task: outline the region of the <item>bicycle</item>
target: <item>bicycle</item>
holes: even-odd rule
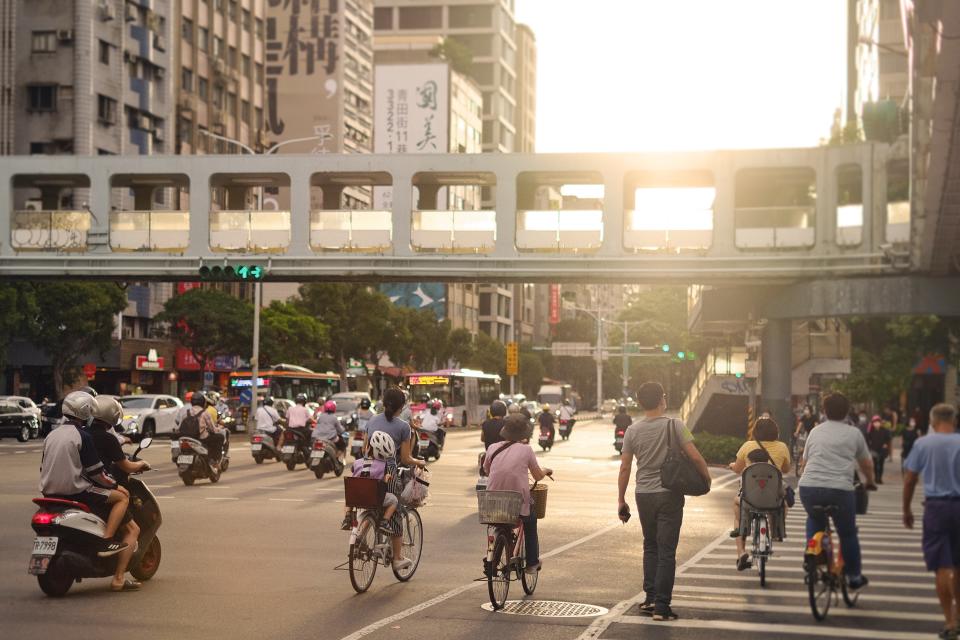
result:
[[[752,563],[758,570],[761,586],[766,587],[766,563],[773,554],[773,531],[777,531],[777,537],[782,536],[783,494],[783,483],[781,471],[767,463],[755,463],[744,469],[741,477],[740,508],[741,531],[740,535],[744,537],[750,535],[752,542],[750,553]]]
[[[795,435],[793,439],[791,455],[794,463],[795,474],[799,476],[803,453],[805,448],[805,443],[808,435],[805,430],[801,430],[800,433]]]
[[[832,602],[837,600],[837,591],[839,590],[846,606],[851,608],[856,605],[859,595],[855,592],[851,594],[848,588],[843,571],[844,564],[841,550],[838,544],[835,555],[832,536],[831,519],[840,509],[835,505],[813,507],[813,511],[821,511],[825,517],[826,524],[824,530],[816,533],[808,540],[804,558],[805,582],[808,588],[809,602],[814,618],[818,621],[823,621],[826,617]]]
[[[511,581],[520,579],[524,592],[532,596],[538,583],[539,571],[532,573],[526,573],[525,543],[523,525],[520,514],[522,499],[522,493],[510,491],[477,491],[480,522],[488,525],[487,540],[487,552],[483,562],[484,578],[479,579],[487,582],[490,601],[494,610],[500,610],[505,606]]]
[[[402,524],[402,541],[403,557],[412,561],[408,567],[399,571],[393,565],[392,538],[379,530],[383,516],[382,504],[386,489],[385,484],[374,478],[345,478],[345,487],[357,487],[345,490],[347,506],[359,509],[356,514],[350,536],[347,565],[352,586],[357,593],[362,593],[369,589],[379,564],[391,567],[396,579],[401,582],[410,581],[417,569],[422,555],[423,537],[422,520],[416,508],[398,505],[397,512],[400,516]],[[336,569],[343,569],[342,564]]]

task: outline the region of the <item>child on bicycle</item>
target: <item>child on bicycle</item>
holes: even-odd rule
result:
[[[532,434],[532,426],[527,419],[519,414],[506,418],[501,434],[505,441],[493,444],[488,448],[483,464],[488,477],[487,491],[515,491],[522,494],[521,518],[523,522],[527,573],[534,573],[540,570],[539,551],[536,514],[530,511],[531,501],[528,471],[537,482],[552,473],[551,469],[540,467],[533,449],[527,443]]]
[[[364,458],[355,460],[352,467],[352,476],[357,477],[368,477],[377,479],[389,484],[396,475],[398,470],[395,458],[395,444],[392,438],[385,432],[376,432],[370,437]],[[380,527],[382,532],[389,536],[393,536],[394,532],[389,528],[388,523],[398,507],[398,498],[394,493],[386,492],[383,503],[384,510]],[[352,508],[346,507],[341,529],[347,531],[351,530],[354,514]]]

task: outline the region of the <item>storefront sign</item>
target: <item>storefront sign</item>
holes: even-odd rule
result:
[[[164,357],[159,357],[155,356],[155,360],[151,360],[149,356],[143,355],[139,355],[134,359],[136,360],[135,367],[137,370],[160,371],[165,370],[165,364]]]

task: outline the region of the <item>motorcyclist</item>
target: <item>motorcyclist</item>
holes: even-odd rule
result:
[[[197,416],[199,423],[199,439],[207,448],[211,465],[218,469],[226,443],[228,437],[227,430],[220,427],[206,410],[207,406],[207,400],[205,395],[199,391],[193,393],[191,397],[191,406],[188,411],[190,415]]]
[[[279,414],[273,406],[274,403],[273,398],[268,396],[258,408],[256,414],[256,426],[257,430],[271,435],[275,445],[279,445],[279,436],[281,432],[279,423],[281,419]],[[304,426],[309,417],[309,413],[304,406],[306,402],[306,397],[301,394],[297,399],[297,403],[296,407],[302,407],[306,415],[305,419],[300,426]],[[294,411],[295,407],[291,407],[290,411],[288,411],[288,420],[291,413]],[[304,403],[299,403],[302,396]]]
[[[632,424],[632,419],[627,412],[627,407],[621,403],[617,408],[617,412],[614,417],[613,422],[615,428],[615,432],[620,430],[624,430]]]
[[[492,401],[489,411],[491,416],[481,425],[481,439],[486,449],[492,445],[503,440],[501,433],[504,424],[504,420],[507,413],[507,405],[500,399]]]
[[[121,523],[129,502],[129,496],[126,490],[119,487],[112,477],[106,474],[91,434],[81,427],[92,418],[96,406],[94,397],[84,391],[76,391],[65,396],[62,402],[63,423],[60,428],[54,429],[44,442],[40,473],[40,491],[46,497],[64,498],[85,504],[95,513],[105,519],[103,543],[97,554],[102,557],[114,555],[127,548],[127,543],[112,541]]]
[[[329,442],[335,445],[338,456],[342,461],[346,447],[344,439],[340,436],[346,431],[335,414],[336,410],[336,401],[329,400],[323,404],[323,412],[316,416],[316,425],[310,437],[314,440],[320,440]]]
[[[567,432],[568,438],[572,433],[572,429],[575,423],[574,416],[574,409],[569,399],[565,399],[559,410],[559,419],[562,421],[566,421],[568,426]]]
[[[95,400],[95,408],[93,412],[93,420],[88,428],[101,461],[109,473],[121,483],[125,482],[129,474],[141,472],[151,468],[146,461],[131,461],[125,455],[112,429],[122,420],[123,408],[115,398],[106,396],[98,396]],[[128,511],[124,516],[123,541],[128,546],[119,553],[111,588],[116,591],[140,589],[141,583],[134,580],[125,580],[124,576],[135,549],[135,545],[140,535],[140,529]]]
[[[215,408],[218,416],[227,417],[231,416],[231,411],[226,401],[220,393],[214,393]]]
[[[555,437],[555,418],[551,410],[550,405],[545,403],[542,406],[541,412],[538,416],[538,421],[541,431],[547,431],[549,434],[551,442]]]
[[[438,398],[429,403],[429,411],[422,413],[422,420],[419,428],[423,431],[431,435],[432,438],[436,438],[438,446],[442,446],[444,439],[445,432],[441,427],[443,417],[442,415],[443,403]]]
[[[371,403],[369,399],[363,398],[360,403],[359,408],[357,411],[357,423],[358,421],[357,429],[358,431],[365,432],[366,423],[376,414],[371,408]]]

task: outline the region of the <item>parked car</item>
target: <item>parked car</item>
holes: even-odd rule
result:
[[[335,402],[337,406],[335,414],[338,418],[349,415],[356,412],[359,408],[360,402],[364,399],[370,401],[371,399],[368,393],[364,392],[339,392],[328,399]]]
[[[173,435],[177,431],[182,403],[179,399],[173,396],[156,394],[146,394],[117,397],[124,410],[122,421],[123,432],[127,435],[138,434],[144,437],[152,437],[159,434]]]
[[[23,396],[0,396],[0,403],[14,403],[29,413],[32,413],[36,418],[38,424],[40,423],[42,415],[41,413],[41,409],[31,398]]]
[[[16,437],[21,443],[39,437],[40,422],[35,413],[22,407],[18,402],[6,401],[0,401],[0,438],[7,437]]]

